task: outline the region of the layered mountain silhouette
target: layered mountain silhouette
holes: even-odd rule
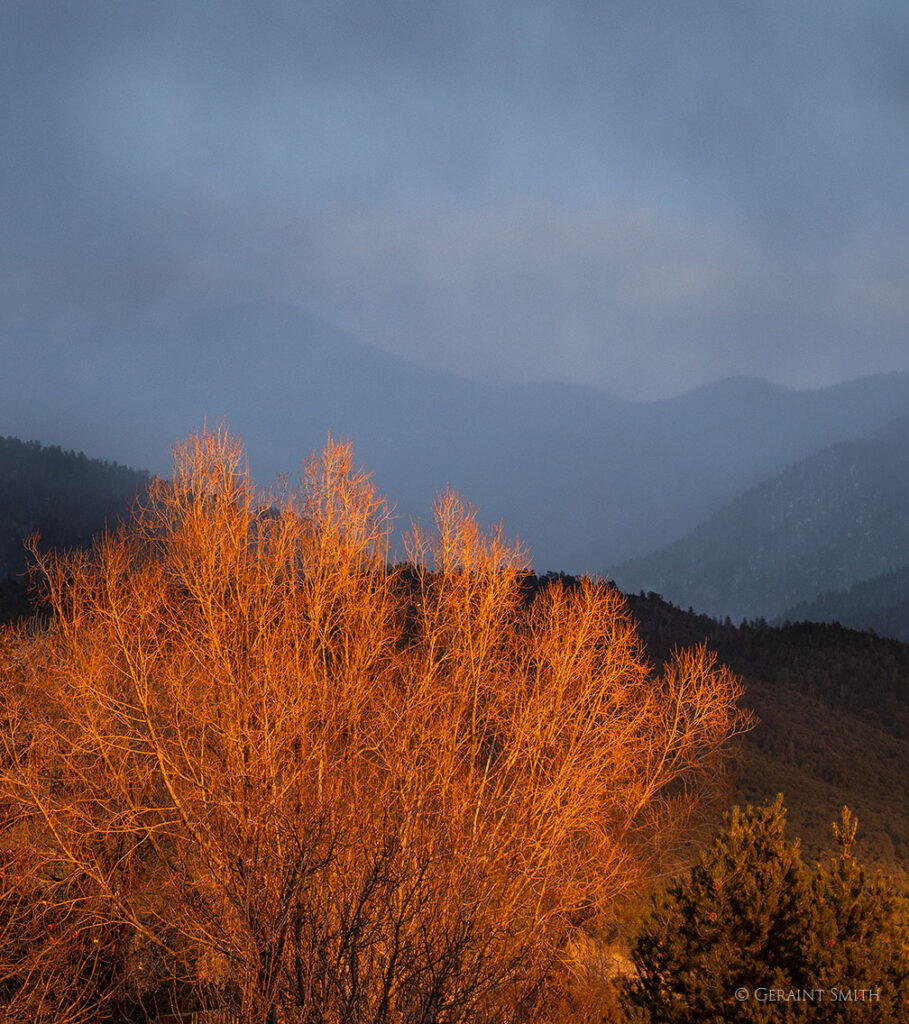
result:
[[[779,622],[836,622],[853,629],[870,631],[909,643],[909,564],[900,570],[854,584],[846,590],[832,591],[823,594],[811,601],[801,603],[789,609],[779,617]]]
[[[864,615],[874,607],[892,618],[909,595],[899,590],[909,560],[909,422],[902,417],[885,425],[871,437],[832,445],[795,464],[726,505],[681,540],[616,568],[615,580],[623,589],[661,592],[669,601],[733,620],[757,617],[837,621],[870,629],[872,620]],[[819,594],[850,589],[846,595],[813,601]],[[855,583],[878,577],[878,581],[859,587]],[[891,622],[886,631],[894,636]]]
[[[118,521],[128,516],[135,501],[147,486],[147,474],[115,463],[89,459],[84,454],[9,437],[0,437],[0,582],[23,574],[30,562],[25,542],[36,533],[40,538],[40,550],[55,550],[89,546],[94,536],[107,528],[116,528]]]
[[[659,403],[628,402],[592,388],[554,384],[496,387],[409,364],[339,331],[300,309],[272,304],[238,304],[146,312],[127,320],[33,330],[12,344],[8,370],[0,379],[0,432],[78,448],[97,456],[167,472],[170,444],[203,424],[224,420],[245,440],[255,478],[264,484],[278,472],[294,472],[309,452],[322,446],[328,434],[353,440],[356,460],[373,470],[377,487],[393,501],[405,525],[410,516],[427,516],[435,494],[449,484],[480,508],[483,521],[500,521],[529,545],[535,568],[611,574],[617,565],[685,535],[716,510],[751,487],[826,446],[870,433],[892,418],[909,413],[909,373],[878,376],[819,391],[796,391],[745,378],[726,380]]]

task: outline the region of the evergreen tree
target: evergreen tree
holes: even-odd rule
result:
[[[638,974],[626,995],[639,1020],[675,1024],[709,1024],[730,1020],[766,1021],[796,1019],[787,1015],[786,1005],[768,1005],[750,998],[738,1002],[735,993],[753,989],[757,980],[768,988],[789,990],[802,984],[801,923],[809,891],[809,879],[800,857],[798,844],[784,839],[785,812],[780,797],[773,806],[743,812],[736,808],[727,816],[726,827],[701,854],[692,870],[675,881],[656,901],[631,954]]]
[[[834,833],[841,852],[826,868],[819,866],[811,885],[813,924],[806,931],[806,958],[811,965],[816,986],[825,992],[827,1021],[886,1022],[909,1019],[909,914],[905,897],[895,890],[891,882],[879,874],[872,880],[867,879],[865,869],[852,855],[857,823],[845,806],[839,823],[834,825]]]
[[[780,796],[771,807],[731,811],[722,830],[692,868],[657,897],[631,953],[637,975],[626,984],[623,997],[631,1019],[652,1024],[715,1024],[728,1021],[771,1022],[822,1020],[880,1024],[909,1019],[909,925],[905,898],[880,876],[871,884],[851,854],[856,824],[846,808],[834,831],[842,853],[830,866],[810,873],[801,862],[798,844],[784,838],[785,813]]]

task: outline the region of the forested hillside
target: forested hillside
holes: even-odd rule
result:
[[[847,589],[830,591],[809,602],[804,602],[791,608],[779,618],[784,621],[836,622],[855,629],[872,630],[878,634],[909,642],[909,564],[900,570],[856,583]]]
[[[905,800],[905,781],[909,771],[909,645],[831,624],[799,623],[774,628],[759,620],[738,627],[682,610],[652,595],[628,595],[627,602],[652,659],[660,663],[676,646],[704,642],[745,682],[744,703],[756,712],[760,723],[741,740],[738,770],[732,800],[742,803],[772,800],[777,792],[783,792],[793,834],[801,837],[808,857],[819,857],[830,845],[830,825],[846,802],[861,822],[859,850],[868,862],[909,878],[909,813]]]
[[[0,438],[0,580],[22,573],[27,565],[26,539],[37,531],[40,535],[42,549],[59,549],[86,545],[106,524],[112,526],[129,512],[139,490],[146,486],[148,474],[116,463],[87,458],[85,454],[10,437]]]
[[[617,567],[612,575],[622,589],[659,592],[671,600],[721,618],[729,615],[734,621],[761,616],[772,618],[818,595],[901,569],[909,559],[909,467],[906,460],[906,420],[901,420],[876,436],[838,443],[800,461],[746,493],[717,512],[684,538],[647,556]]]

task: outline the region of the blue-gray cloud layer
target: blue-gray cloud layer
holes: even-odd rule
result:
[[[748,373],[802,386],[909,365],[909,10],[904,2],[827,0],[570,2],[510,2],[154,3],[9,0],[0,9],[0,208],[5,232],[0,264],[0,323],[4,347],[25,335],[48,347],[62,324],[80,326],[100,344],[126,344],[111,326],[153,309],[220,298],[272,298],[292,302],[407,358],[494,380],[559,379],[590,383],[636,398],[669,394],[723,375]]]

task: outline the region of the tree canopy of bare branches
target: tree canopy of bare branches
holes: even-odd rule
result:
[[[39,568],[54,615],[45,627],[9,629],[0,640],[0,798],[3,810],[0,993],[10,1020],[95,1021],[106,1006],[164,1009],[224,1007],[247,1022],[448,1022],[509,1020],[529,1002],[572,929],[634,891],[686,834],[716,778],[725,744],[749,722],[737,706],[741,687],[703,648],[682,652],[662,675],[652,672],[617,592],[590,580],[572,588],[551,585],[529,603],[521,586],[527,555],[498,530],[483,530],[457,494],[441,495],[432,528],[411,528],[403,561],[392,563],[390,509],[354,465],[350,445],[332,442],[306,462],[297,486],[257,495],[237,441],[223,430],[196,435],[176,448],[173,477],[157,480],[130,522],[97,542],[92,551],[40,557]]]

